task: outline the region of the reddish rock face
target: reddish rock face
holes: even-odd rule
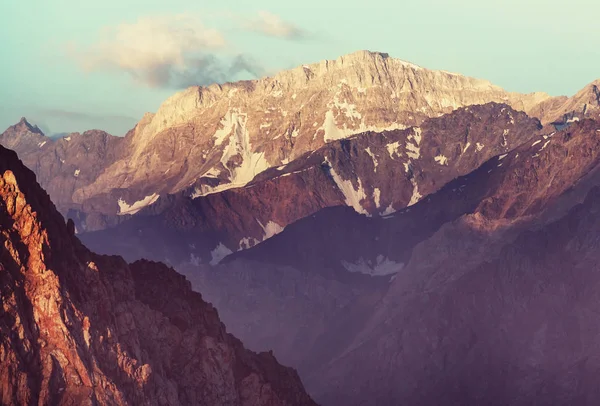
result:
[[[120,258],[99,256],[87,250],[75,237],[73,224],[66,225],[47,195],[37,184],[34,174],[23,166],[14,153],[0,146],[0,289],[2,308],[0,315],[0,404],[45,404],[68,405],[101,404],[198,405],[314,405],[294,370],[280,366],[270,353],[255,354],[245,349],[239,340],[227,333],[214,308],[193,291],[185,278],[162,264],[142,261],[129,265]]]

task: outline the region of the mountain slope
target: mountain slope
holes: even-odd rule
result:
[[[455,245],[456,249],[446,253],[444,262],[430,261],[421,266],[415,257],[396,279],[376,310],[363,334],[359,335],[345,353],[317,374],[311,383],[322,389],[318,397],[324,404],[373,405],[402,404],[425,405],[440,403],[441,398],[448,405],[528,405],[533,404],[556,405],[569,404],[594,405],[599,394],[597,380],[600,326],[596,312],[600,299],[598,295],[598,217],[599,189],[590,191],[585,202],[571,210],[566,216],[537,230],[523,232],[512,242],[498,248],[489,246],[487,239],[472,239],[469,245],[463,240]],[[420,254],[431,253],[435,246],[447,247],[448,239],[461,237],[447,228]],[[482,254],[481,262],[464,261],[461,252]],[[475,233],[475,228],[466,226],[462,235]]]
[[[562,131],[542,132],[509,152],[492,158],[472,172],[453,180],[436,192],[432,192],[417,204],[381,218],[365,218],[345,208],[334,207],[317,213],[289,226],[280,234],[251,249],[233,254],[227,260],[243,259],[307,269],[361,270],[366,273],[377,273],[377,269],[383,272],[387,262],[390,274],[398,271],[408,262],[415,245],[428,238],[444,224],[468,214],[477,214],[490,221],[506,222],[502,227],[535,218],[551,207],[555,210],[538,220],[543,221],[559,216],[572,206],[580,202],[590,188],[600,180],[600,122],[587,119],[573,124]]]
[[[509,93],[485,81],[439,71],[430,71],[380,53],[361,51],[338,59],[300,67],[261,80],[191,88],[175,95],[164,103],[155,115],[145,121],[132,135],[132,149],[127,161],[115,161],[95,183],[74,196],[75,200],[103,193],[115,188],[139,190],[138,199],[157,193],[173,193],[195,183],[200,194],[246,184],[265,169],[283,164],[332,141],[370,130],[379,131],[417,125],[425,118],[447,113],[459,107],[493,101],[506,102],[520,109],[527,109],[550,96],[541,94],[523,95]]]
[[[323,404],[437,404],[448,395],[452,404],[495,404],[491,396],[499,396],[499,404],[513,403],[501,390],[521,396],[524,403],[538,389],[494,386],[490,395],[479,395],[487,390],[486,382],[460,375],[465,380],[463,397],[453,389],[464,384],[449,378],[470,368],[462,360],[468,358],[483,376],[494,376],[493,372],[474,358],[489,359],[490,353],[478,353],[482,348],[492,351],[482,337],[471,358],[470,339],[461,332],[475,330],[477,337],[492,328],[497,319],[493,314],[462,321],[456,329],[447,321],[490,307],[499,312],[497,303],[487,305],[489,298],[529,295],[534,300],[538,291],[513,292],[508,275],[500,290],[472,288],[477,301],[456,299],[465,296],[463,286],[492,285],[499,277],[478,276],[491,262],[506,270],[505,263],[521,267],[506,272],[527,274],[530,263],[537,271],[535,287],[559,281],[561,272],[571,275],[568,265],[552,274],[543,273],[547,260],[558,266],[563,262],[548,241],[562,241],[567,249],[577,248],[580,232],[563,225],[580,222],[569,213],[582,211],[575,207],[588,195],[585,207],[593,217],[598,194],[593,187],[600,184],[600,122],[584,119],[559,132],[544,132],[506,154],[494,157],[471,173],[454,180],[416,204],[389,216],[368,218],[346,207],[331,207],[288,226],[283,232],[256,247],[234,254],[215,270],[184,268],[215,303],[229,326],[255,349],[271,344],[277,356],[298,367],[309,387]],[[591,276],[598,243],[593,231],[586,231],[586,244],[577,261]],[[522,263],[503,251],[530,247],[535,251]],[[536,378],[532,375],[518,375],[522,382],[553,382],[551,377]],[[519,380],[506,374],[498,377],[512,386]],[[519,327],[512,326],[506,337],[518,337]],[[445,297],[447,289],[463,293]],[[551,222],[556,221],[564,223],[556,230]],[[590,255],[593,266],[586,268]],[[483,396],[479,403],[471,397]],[[551,371],[542,366],[540,373]],[[498,359],[510,356],[503,352]]]
[[[40,180],[50,175],[48,171],[64,166],[73,172],[80,170],[81,174],[94,173],[93,181],[79,181],[73,186],[50,187],[49,191],[64,213],[73,208],[79,231],[100,229],[119,223],[118,215],[131,215],[162,196],[191,188],[197,196],[245,185],[264,170],[286,164],[331,142],[369,131],[401,129],[421,124],[425,119],[447,113],[464,106],[493,102],[507,103],[518,110],[528,110],[551,97],[541,93],[526,95],[507,92],[489,82],[446,72],[429,70],[376,52],[361,51],[333,60],[302,66],[264,79],[203,87],[193,87],[175,95],[166,101],[155,114],[146,114],[118,146],[97,154],[108,158],[86,166],[68,154],[57,158],[53,168],[39,167]],[[38,158],[28,158],[23,150],[17,150],[28,163],[38,162]]]
[[[313,405],[294,371],[280,366],[270,353],[256,354],[245,349],[239,340],[227,333],[214,308],[193,291],[185,278],[161,264],[143,261],[128,265],[119,257],[104,257],[90,253],[74,236],[73,222],[66,225],[43,190],[37,185],[34,174],[24,167],[13,152],[0,147],[0,282],[2,301],[0,316],[0,399],[3,404],[47,404],[68,405],[83,404],[216,405]]]
[[[188,197],[192,190],[160,200],[151,208],[144,210],[120,226],[99,232],[81,236],[96,251],[125,255],[129,260],[143,257],[161,260],[167,258],[174,264],[190,261],[216,263],[226,254],[253,246],[280,232],[288,225],[325,207],[347,205],[364,215],[384,215],[414,204],[423,197],[433,193],[455,177],[469,173],[493,156],[510,151],[539,132],[539,122],[504,105],[492,104],[459,109],[452,113],[424,121],[421,126],[379,133],[367,133],[332,142],[285,165],[265,171],[246,186],[198,197]]]

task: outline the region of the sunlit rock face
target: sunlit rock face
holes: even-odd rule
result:
[[[46,194],[36,182],[35,175],[21,164],[15,153],[0,146],[0,286],[2,309],[0,317],[0,399],[2,404],[103,405],[147,404],[152,405],[316,405],[305,392],[295,371],[281,366],[270,353],[255,354],[245,349],[239,340],[227,333],[214,308],[193,291],[185,278],[163,264],[141,261],[129,265],[119,257],[103,257],[90,252],[75,238],[73,222],[66,224]]]

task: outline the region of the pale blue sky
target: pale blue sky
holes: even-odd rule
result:
[[[361,49],[385,52],[428,68],[443,69],[490,80],[508,90],[524,92],[545,91],[554,95],[570,95],[600,76],[600,25],[595,21],[600,11],[600,2],[589,0],[512,0],[494,1],[468,0],[361,0],[305,0],[298,2],[275,0],[223,0],[210,2],[186,0],[103,0],[99,2],[76,0],[5,0],[0,3],[0,132],[23,116],[51,132],[77,131],[98,127],[120,136],[147,111],[155,111],[162,101],[177,90],[177,86],[203,80],[203,67],[190,72],[190,65],[206,67],[205,55],[216,55],[210,60],[213,78],[231,67],[233,58],[239,54],[254,62],[253,72],[271,72],[327,58],[331,59]],[[119,64],[114,63],[116,53],[106,33],[109,28],[136,25],[133,33],[148,40],[141,26],[152,29],[157,20],[172,29],[176,15],[194,16],[184,28],[199,35],[183,40],[185,73],[175,77],[161,75],[161,68],[178,57],[160,53],[161,65],[141,54],[131,57],[131,47],[144,46],[143,40],[125,44],[130,48],[118,54]],[[248,77],[247,72],[226,78]],[[138,71],[149,64],[152,70]]]

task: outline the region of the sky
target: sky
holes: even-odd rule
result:
[[[571,95],[600,76],[600,26],[596,20],[600,7],[598,0],[512,0],[492,1],[470,0],[304,0],[295,2],[276,0],[223,0],[210,2],[194,0],[104,0],[97,2],[77,0],[5,0],[0,2],[0,132],[24,116],[48,134],[101,129],[115,135],[123,135],[148,111],[154,112],[167,97],[187,86],[260,77],[300,65],[338,57],[362,49],[383,52],[430,69],[440,69],[486,79],[510,91],[527,92],[544,91],[553,95]]]

